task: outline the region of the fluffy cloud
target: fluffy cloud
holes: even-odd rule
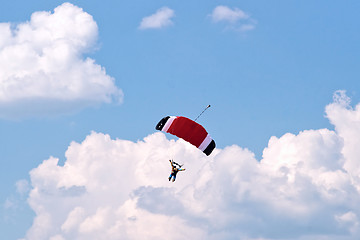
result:
[[[360,213],[358,205],[360,198],[360,166],[357,158],[360,154],[359,142],[360,128],[360,104],[353,108],[343,91],[335,93],[334,102],[326,107],[327,118],[335,125],[335,131],[324,129],[303,131],[296,135],[288,133],[279,138],[272,136],[260,162],[256,160],[252,152],[235,145],[216,150],[208,157],[194,147],[182,140],[167,140],[166,136],[160,132],[148,136],[141,141],[135,142],[118,139],[111,139],[109,135],[93,132],[81,143],[72,142],[66,153],[66,161],[63,166],[59,165],[57,158],[51,157],[30,172],[32,188],[27,201],[36,214],[32,227],[28,231],[25,239],[108,239],[226,239],[269,240],[282,239],[305,240],[325,239],[330,240],[347,240],[360,238]],[[180,172],[175,183],[168,182],[167,178],[170,170],[169,157],[185,164],[186,172]]]
[[[154,14],[150,16],[146,17],[143,18],[140,24],[139,29],[157,29],[167,27],[173,25],[172,19],[175,15],[173,10],[167,7],[162,7]]]
[[[256,21],[250,17],[250,16],[240,9],[236,8],[232,9],[226,6],[217,6],[210,15],[211,19],[215,22],[223,22],[228,23],[227,28],[243,32],[247,31],[252,30],[255,28]]]
[[[91,58],[83,58],[84,54],[93,49],[97,39],[98,31],[97,25],[91,16],[80,8],[68,3],[64,3],[56,8],[52,12],[36,12],[32,14],[30,21],[14,25],[10,23],[0,23],[0,117],[14,117],[24,115],[47,114],[60,111],[67,111],[86,106],[102,103],[121,102],[123,92],[115,86],[114,79],[106,74],[105,69],[99,65]]]
[[[246,13],[241,10],[237,8],[236,8],[233,10],[226,6],[217,6],[213,11],[212,15],[211,13],[212,18],[215,22],[224,21],[235,22],[242,19],[248,19],[249,17]]]

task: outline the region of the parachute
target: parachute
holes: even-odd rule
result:
[[[202,151],[208,156],[210,155],[213,150],[216,146],[215,142],[207,132],[204,127],[192,120],[185,117],[180,116],[174,117],[176,116],[168,116],[163,118],[162,118],[156,126],[156,130],[158,130],[169,133],[183,139],[198,148]]]

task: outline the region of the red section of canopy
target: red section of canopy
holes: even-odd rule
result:
[[[199,124],[185,117],[176,117],[169,128],[167,132],[183,139],[189,142],[197,147],[199,147],[204,140],[208,134],[204,128]]]

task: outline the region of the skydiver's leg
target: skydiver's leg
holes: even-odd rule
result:
[[[168,179],[170,180],[168,181],[170,181],[172,177],[172,175],[171,173]]]

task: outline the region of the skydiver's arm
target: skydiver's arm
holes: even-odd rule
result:
[[[187,169],[179,169],[179,171],[185,171]]]

